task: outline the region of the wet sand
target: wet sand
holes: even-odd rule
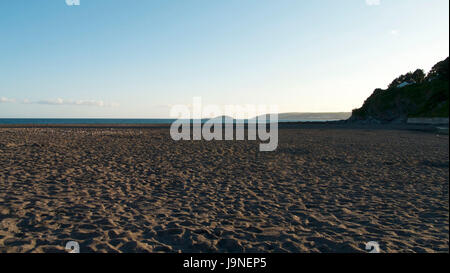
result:
[[[167,128],[82,128],[0,128],[0,252],[62,252],[67,241],[78,241],[83,252],[365,252],[365,242],[378,241],[382,252],[449,252],[449,137],[427,132],[381,128],[353,128],[301,126],[280,129],[277,152],[259,152],[257,141],[172,141]]]

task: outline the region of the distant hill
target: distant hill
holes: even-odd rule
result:
[[[278,115],[278,119],[281,120],[343,120],[347,119],[351,116],[351,112],[325,112],[323,113],[282,113]]]
[[[219,116],[212,118],[205,119],[212,122],[216,122],[219,121],[224,122],[226,120],[235,120],[234,118],[230,116],[222,115],[223,116]]]
[[[391,122],[406,122],[407,119],[413,117],[449,117],[449,76],[448,72],[449,66],[449,58],[436,64],[426,76],[420,68],[414,72],[410,72],[395,79],[386,90],[380,89],[376,89],[370,97],[368,97],[361,108],[353,110],[352,115],[349,121],[368,121],[388,123]]]
[[[329,113],[323,112],[325,113],[282,113],[278,114],[278,119],[286,121],[311,121],[318,120],[316,121],[331,120],[346,120],[351,116],[351,112],[327,112]],[[220,121],[220,120],[224,121],[226,116],[219,116],[208,120],[215,121]],[[269,119],[268,114],[259,116],[260,117],[265,117]],[[255,117],[249,120],[254,120],[257,118]],[[228,117],[229,119],[233,119],[232,117]]]
[[[289,121],[321,121],[328,120],[326,121],[333,120],[344,120],[348,119],[351,115],[351,113],[349,112],[327,112],[319,113],[321,112],[313,113],[298,113],[294,112],[292,113],[279,113],[278,116],[278,120]],[[260,117],[268,116],[266,115],[268,114],[259,116]]]

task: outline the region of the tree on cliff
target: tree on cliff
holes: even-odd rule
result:
[[[427,77],[428,80],[432,80],[437,78],[442,79],[448,79],[449,75],[449,59],[448,57],[443,61],[439,62],[435,65],[433,67],[429,73]]]
[[[391,84],[390,83],[388,89],[394,88],[401,84],[406,82],[417,83],[422,83],[425,79],[425,74],[423,70],[421,69],[417,69],[417,70],[413,72],[409,72],[406,74],[400,76],[393,80]]]

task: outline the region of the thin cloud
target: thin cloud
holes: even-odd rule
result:
[[[13,99],[12,99],[4,97],[0,97],[0,103],[13,103],[17,100]]]
[[[365,0],[366,4],[366,5],[371,6],[377,6],[381,5],[381,0]]]
[[[399,35],[399,30],[394,29],[390,31],[390,34],[395,36],[398,35]]]
[[[105,107],[115,107],[120,105],[118,103],[110,102],[112,103],[101,101],[103,100],[74,100],[58,98],[56,99],[33,101],[26,99],[20,100],[20,103],[25,104],[29,104],[52,105],[61,105],[82,106]],[[15,99],[12,99],[4,97],[0,97],[0,103],[14,103],[19,102]]]
[[[108,103],[101,100],[100,101],[94,100],[68,100],[60,98],[56,98],[58,99],[48,100],[43,100],[36,102],[36,104],[51,105],[62,105],[83,106],[87,106],[106,107],[114,107],[119,105],[116,103]]]

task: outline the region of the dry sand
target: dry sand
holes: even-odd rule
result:
[[[81,252],[363,252],[367,241],[378,241],[382,252],[449,252],[449,138],[431,133],[395,130],[339,129],[281,129],[278,152],[260,153],[257,141],[186,141],[176,142],[171,140],[167,128],[110,129],[106,128],[0,128],[0,252],[46,252],[63,251],[67,241],[74,240],[80,242]]]

